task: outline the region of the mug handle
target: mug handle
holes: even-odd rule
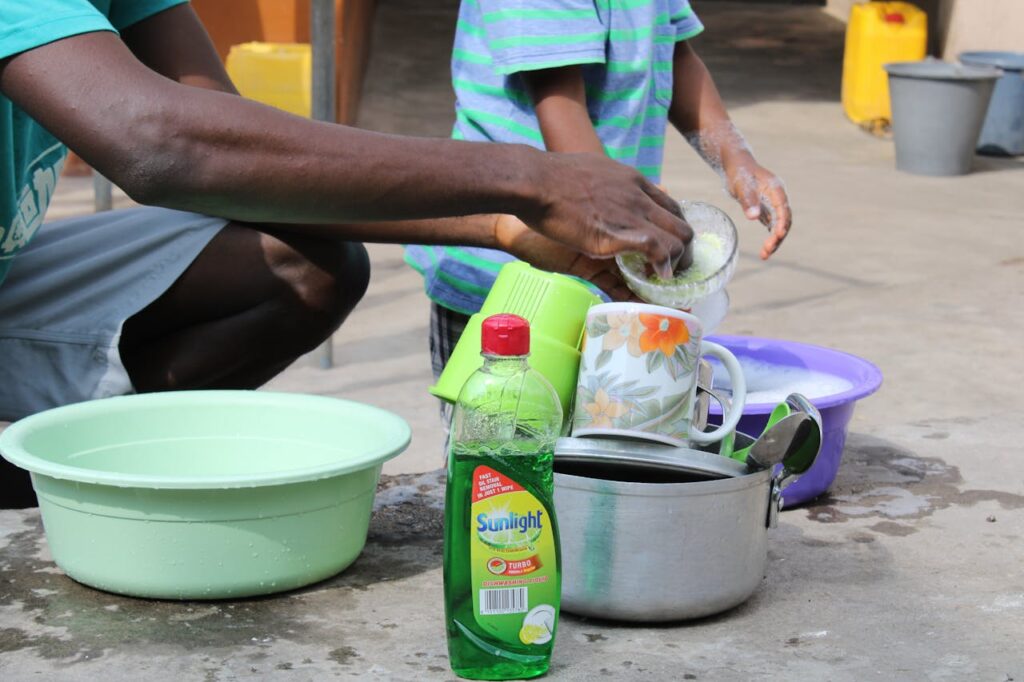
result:
[[[746,398],[746,384],[743,372],[735,356],[727,349],[713,342],[705,341],[702,344],[702,355],[710,355],[720,360],[730,376],[732,388],[732,395],[731,404],[728,410],[724,410],[722,425],[713,431],[705,432],[695,428],[691,421],[689,433],[690,439],[699,444],[710,444],[721,440],[727,435],[734,431],[742,415]]]

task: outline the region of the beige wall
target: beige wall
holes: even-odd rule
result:
[[[928,13],[930,34],[929,53],[948,59],[955,59],[958,53],[968,50],[1006,50],[1024,52],[1024,0],[910,0]],[[826,11],[844,21],[849,17],[850,7],[862,0],[827,0]]]
[[[954,2],[950,1],[946,20],[943,56],[948,59],[954,58],[961,52],[968,50],[1000,50],[1024,52],[1024,0],[958,0]]]
[[[848,19],[852,5],[856,4],[860,0],[827,0],[826,8],[826,12],[840,19],[845,22]]]

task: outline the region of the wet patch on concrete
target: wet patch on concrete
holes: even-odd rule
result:
[[[740,609],[776,608],[779,600],[789,598],[787,593],[807,589],[820,589],[823,584],[870,585],[887,578],[894,572],[892,555],[884,543],[877,542],[873,534],[860,529],[842,533],[830,528],[828,539],[809,534],[812,529],[781,522],[778,527],[769,533],[768,564],[765,583]],[[825,572],[820,569],[823,565],[829,566]]]
[[[785,645],[788,648],[792,648],[804,646],[816,643],[829,635],[829,630],[822,630],[802,633],[798,636],[791,637],[786,640]]]
[[[403,544],[414,541],[443,539],[443,518],[445,473],[443,468],[432,472],[383,477],[376,496],[374,512],[369,529],[368,539],[381,544]]]
[[[903,524],[887,521],[883,521],[868,527],[874,531],[886,535],[897,537],[904,537],[917,532],[917,528]]]
[[[347,646],[332,649],[328,654],[329,659],[341,665],[348,665],[352,660],[360,657],[358,652],[354,648]]]
[[[840,470],[829,494],[805,506],[808,519],[824,523],[841,523],[857,518],[884,518],[869,529],[889,536],[905,536],[917,531],[911,523],[953,505],[970,506],[982,502],[996,502],[1006,509],[1024,508],[1024,496],[997,490],[960,490],[963,480],[958,468],[933,457],[922,457],[913,452],[883,440],[862,434],[850,434]],[[924,428],[932,428],[931,422],[919,422],[914,425]],[[944,432],[933,432],[932,437],[943,438],[949,435]],[[969,423],[969,418],[960,418],[957,423]]]
[[[38,511],[23,511],[23,530],[9,531],[0,561],[0,614],[7,614],[5,622],[19,625],[0,629],[0,653],[31,649],[37,656],[62,666],[100,659],[107,650],[146,645],[173,647],[188,652],[203,649],[244,647],[235,654],[254,662],[265,662],[278,640],[321,646],[323,631],[316,619],[325,589],[331,591],[331,614],[354,626],[385,629],[394,624],[361,621],[354,611],[359,595],[373,584],[410,577],[440,567],[443,537],[443,471],[415,476],[383,477],[365,549],[356,562],[338,576],[304,589],[279,595],[234,601],[176,602],[128,598],[91,589],[65,577],[49,558]],[[336,639],[326,657],[339,665],[348,665],[359,653]]]

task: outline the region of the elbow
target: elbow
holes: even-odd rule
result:
[[[110,162],[109,174],[104,170],[100,170],[138,204],[180,208],[184,197],[189,197],[193,189],[189,185],[195,174],[201,154],[189,131],[168,116],[156,115],[132,123],[130,133],[122,136],[116,148],[120,150]]]

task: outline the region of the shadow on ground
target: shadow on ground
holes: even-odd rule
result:
[[[800,7],[742,2],[717,2],[697,6],[698,13],[706,27],[705,32],[694,40],[693,44],[711,72],[728,107],[737,107],[773,100],[839,101],[845,24],[832,16]]]

